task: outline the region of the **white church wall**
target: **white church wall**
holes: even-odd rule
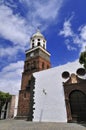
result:
[[[64,95],[63,84],[64,79],[62,77],[62,73],[65,71],[69,71],[71,73],[76,73],[76,70],[82,66],[77,62],[79,61],[75,61],[75,62],[60,66],[50,69],[39,72],[34,73],[33,75],[35,78],[34,100],[35,104],[34,105],[35,110],[34,111],[34,116],[33,114],[34,118],[33,121],[41,121],[58,122],[67,122],[67,117],[65,101]]]
[[[17,115],[18,105],[18,97],[20,96],[16,95],[15,96],[15,102],[14,113],[14,117],[18,116]]]

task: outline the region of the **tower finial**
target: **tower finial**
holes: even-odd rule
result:
[[[40,28],[38,26],[37,28],[37,32],[40,32]]]

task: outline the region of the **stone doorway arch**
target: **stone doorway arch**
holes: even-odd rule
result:
[[[84,121],[86,122],[86,79],[82,79],[75,74],[73,74],[75,73],[71,74],[66,82],[63,82],[64,91],[65,99],[66,108],[67,114],[67,120],[68,122],[72,122],[77,121],[75,122],[81,121],[79,122]],[[82,107],[80,108],[84,110],[82,110],[78,109],[78,107]],[[77,103],[78,101],[79,103],[79,104]],[[64,76],[63,74],[62,77]],[[74,106],[75,104],[75,108]],[[76,112],[77,111],[79,112]]]
[[[69,100],[70,106],[71,111],[72,121],[78,121],[76,122],[86,121],[86,96],[82,91],[76,90],[74,91],[72,91],[69,96]]]

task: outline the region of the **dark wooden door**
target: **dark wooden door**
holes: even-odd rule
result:
[[[86,121],[86,95],[80,91],[73,91],[70,95],[69,100],[70,98],[70,103],[72,118],[72,120],[75,121],[81,122],[82,121]]]

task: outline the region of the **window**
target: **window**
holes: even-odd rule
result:
[[[49,69],[49,65],[47,65],[47,69]]]
[[[44,69],[44,62],[42,62],[42,69]]]
[[[34,48],[34,43],[32,43],[32,48]]]
[[[37,40],[40,41],[40,39]]]
[[[33,69],[36,69],[36,61],[33,61],[31,65],[32,70]]]
[[[28,80],[28,83],[26,87],[26,90],[30,90],[31,80]]]
[[[40,46],[40,42],[38,42],[38,46]]]
[[[34,39],[31,41],[34,42]]]
[[[31,80],[29,80],[28,83],[29,86],[31,84]]]

